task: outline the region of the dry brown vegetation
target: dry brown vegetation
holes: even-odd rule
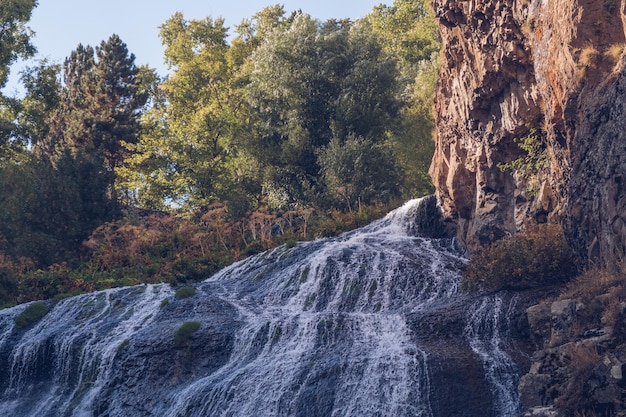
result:
[[[576,298],[582,302],[587,303],[597,296],[608,292],[615,289],[624,289],[626,285],[626,276],[622,266],[621,271],[616,272],[612,272],[605,269],[595,267],[589,269],[578,276],[566,285],[559,298],[564,299]]]
[[[519,233],[513,237],[498,241],[474,254],[471,258],[468,267],[464,273],[464,288],[469,289],[478,287],[490,291],[495,291],[503,289],[519,290],[566,282],[576,274],[576,270],[571,251],[566,241],[561,226],[553,224],[541,224],[530,227],[525,231]]]
[[[592,400],[585,394],[588,389],[584,386],[589,380],[592,374],[594,368],[600,359],[600,356],[594,347],[578,344],[571,344],[569,351],[569,357],[573,370],[567,385],[555,403],[559,409],[564,410],[571,416],[577,411],[592,408]]]
[[[297,240],[306,240],[322,236],[331,236],[364,225],[386,213],[391,208],[385,205],[363,206],[361,211],[345,213],[335,209],[321,212],[306,208],[283,211],[271,210],[264,205],[240,218],[234,220],[225,204],[215,203],[204,212],[184,217],[169,213],[140,210],[131,210],[123,219],[102,224],[83,242],[84,250],[82,258],[68,263],[54,264],[41,270],[28,258],[15,259],[0,253],[0,307],[9,306],[20,302],[47,299],[114,287],[147,283],[168,282],[174,284],[203,280],[221,268],[239,259],[282,244],[293,246]]]

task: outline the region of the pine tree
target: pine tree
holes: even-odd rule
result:
[[[35,145],[35,152],[39,155],[56,161],[68,148],[75,157],[84,156],[91,160],[101,160],[102,173],[108,180],[111,196],[116,200],[115,170],[121,166],[129,155],[129,149],[124,144],[137,142],[141,125],[139,119],[143,108],[148,98],[140,83],[140,69],[134,65],[135,58],[117,35],[113,35],[97,47],[79,45],[66,60],[63,66],[63,81],[60,94],[61,104],[51,115],[49,121],[50,130],[45,139]]]

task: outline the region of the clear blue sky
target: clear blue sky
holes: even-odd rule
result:
[[[127,44],[129,51],[135,54],[137,65],[147,64],[156,69],[161,75],[165,75],[166,69],[163,63],[163,51],[158,34],[158,27],[176,11],[182,11],[186,19],[199,19],[209,16],[214,18],[223,17],[231,30],[245,18],[248,18],[265,7],[276,3],[283,4],[287,12],[299,9],[320,20],[349,17],[354,20],[366,15],[377,4],[392,4],[392,0],[286,0],[280,1],[262,0],[64,0],[39,0],[39,6],[35,9],[29,26],[36,32],[33,42],[38,50],[38,58],[47,58],[55,62],[62,62],[79,43],[95,46],[115,32]],[[16,91],[18,72],[24,67],[25,63],[19,63],[12,68],[11,81],[3,91],[10,94]]]

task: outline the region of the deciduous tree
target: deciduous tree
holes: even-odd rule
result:
[[[29,58],[37,51],[30,41],[33,33],[27,25],[33,10],[37,4],[37,0],[3,0],[0,9],[0,90],[7,85],[11,65],[21,58]],[[5,164],[24,152],[24,144],[15,138],[18,127],[15,123],[20,104],[18,99],[9,97],[0,92],[0,165]]]

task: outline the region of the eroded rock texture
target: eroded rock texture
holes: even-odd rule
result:
[[[626,415],[625,397],[626,348],[624,328],[624,304],[616,300],[616,293],[612,292],[585,299],[561,299],[554,301],[544,301],[528,309],[527,314],[531,336],[537,348],[532,356],[530,370],[520,379],[519,392],[526,409],[523,417],[554,417],[578,415],[620,416]]]
[[[435,108],[438,129],[436,150],[431,169],[440,204],[446,214],[457,220],[459,236],[469,249],[517,232],[529,223],[552,221],[562,223],[570,240],[585,261],[614,264],[626,254],[626,198],[622,190],[626,165],[626,120],[623,109],[626,102],[626,72],[623,65],[626,19],[626,0],[499,0],[434,0],[434,7],[440,23],[444,48]],[[527,155],[515,141],[535,131],[549,159],[548,168],[511,171],[497,166]]]

